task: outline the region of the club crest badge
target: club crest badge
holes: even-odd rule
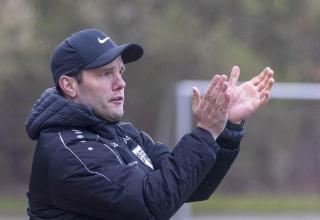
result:
[[[150,159],[141,147],[140,145],[137,145],[132,151],[143,163],[152,169],[154,169],[152,163]]]

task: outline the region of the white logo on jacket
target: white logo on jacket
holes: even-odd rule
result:
[[[137,145],[132,151],[143,163],[152,169],[154,169],[152,163],[150,159],[147,155],[143,150],[140,145]]]

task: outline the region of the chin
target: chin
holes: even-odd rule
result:
[[[111,116],[110,118],[114,120],[112,121],[120,121],[122,118],[124,114],[122,113],[124,112],[119,113],[118,111],[118,113]]]
[[[118,111],[113,113],[111,112],[100,112],[100,115],[97,111],[96,113],[97,115],[106,120],[110,122],[117,122],[121,120],[124,114],[124,112],[122,111]]]

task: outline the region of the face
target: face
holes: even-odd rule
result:
[[[124,113],[123,107],[124,103],[124,89],[126,84],[122,77],[125,70],[121,55],[112,62],[101,67],[85,70],[83,70],[82,77],[82,81],[77,87],[77,95],[75,101],[85,105],[92,109],[97,115],[109,121],[119,121],[122,117]]]

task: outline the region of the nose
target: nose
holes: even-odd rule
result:
[[[114,79],[113,88],[115,90],[117,90],[125,88],[126,84],[126,83],[123,78],[122,75],[123,74],[117,73]]]

